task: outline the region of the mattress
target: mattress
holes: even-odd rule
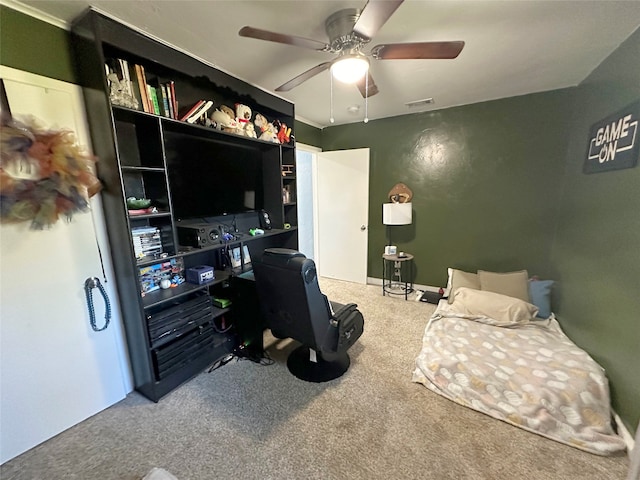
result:
[[[463,312],[456,310],[456,302],[450,305],[442,300],[425,328],[421,350],[416,359],[412,380],[455,402],[521,428],[559,442],[599,455],[607,455],[626,449],[623,439],[613,430],[608,383],[604,369],[566,336],[553,315],[546,320],[534,319],[512,323],[498,322],[483,314],[475,314],[467,307]]]

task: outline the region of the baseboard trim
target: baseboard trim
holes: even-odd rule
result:
[[[441,287],[434,286],[430,286],[418,284],[413,285],[414,290],[429,291],[438,292]],[[382,279],[373,277],[367,277],[367,284],[373,285],[382,286]]]
[[[420,300],[419,299],[418,293],[422,294],[425,291],[439,292],[440,287],[434,286],[430,286],[419,284],[413,284],[414,293],[416,296],[416,300]],[[381,278],[371,277],[367,277],[367,285],[373,285],[378,286],[382,289],[383,282]]]

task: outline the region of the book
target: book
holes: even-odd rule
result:
[[[132,89],[131,78],[130,78],[128,61],[123,59],[118,59],[120,67],[121,73],[121,79],[125,81],[124,84],[128,95],[133,98],[134,96]]]
[[[150,85],[147,84],[148,94],[151,100],[151,104],[152,108],[150,113],[153,113],[157,115],[160,115],[160,108],[158,100],[157,95],[156,89]]]
[[[189,123],[194,123],[200,118],[207,113],[208,110],[212,107],[214,102],[210,100],[205,103],[191,115],[185,120]]]
[[[162,104],[164,116],[167,117],[171,118],[171,113],[167,90],[165,84],[161,84],[158,89],[159,92],[162,99]]]
[[[144,112],[144,105],[140,90],[139,83],[140,79],[138,78],[136,69],[136,65],[129,65],[129,76],[131,79],[131,88],[133,96],[136,100],[138,104],[138,109],[142,109]]]
[[[178,118],[178,104],[175,91],[175,82],[170,80],[169,84],[171,97],[173,104],[173,110],[174,114],[173,118],[176,119]]]
[[[194,113],[204,104],[207,103],[203,100],[200,100],[193,105],[193,107],[188,110],[180,119],[180,121],[185,121]]]
[[[147,91],[146,86],[145,79],[141,65],[136,64],[135,69],[138,82],[138,86],[140,95],[142,102],[143,111],[149,113],[150,113],[148,97],[147,96]]]
[[[172,103],[169,85],[168,82],[161,85],[161,86],[163,93],[163,99],[165,102],[165,107],[167,114],[168,118],[174,118]]]
[[[144,90],[147,100],[147,106],[148,108],[147,113],[154,113],[153,105],[151,97],[149,96],[148,85],[146,74],[144,67],[141,64],[140,67],[143,82],[141,85],[141,90]]]

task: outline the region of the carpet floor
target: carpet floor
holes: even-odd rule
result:
[[[381,286],[361,285],[321,278],[321,290],[333,301],[357,303],[365,318],[365,332],[350,350],[351,367],[341,378],[322,384],[306,383],[292,376],[286,368],[286,356],[296,345],[292,340],[278,340],[265,331],[265,345],[274,364],[265,366],[246,360],[234,360],[213,372],[203,372],[155,404],[134,392],[126,399],[1,466],[0,476],[3,480],[64,479],[139,480],[155,467],[163,468],[181,480],[354,479],[585,480],[626,479],[628,456],[600,457],[527,432],[447,400],[410,381],[415,359],[420,349],[423,332],[434,305],[381,295]]]

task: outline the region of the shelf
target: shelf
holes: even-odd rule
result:
[[[223,282],[228,279],[231,275],[229,272],[220,270],[215,270],[215,277],[212,281],[197,285],[186,282],[178,286],[167,289],[156,290],[146,294],[142,297],[143,307],[146,309],[181,297],[202,289],[205,289]]]
[[[133,166],[124,165],[120,168],[124,172],[150,172],[165,173],[165,169],[162,167],[153,167]]]
[[[143,307],[145,309],[176,299],[194,292],[200,290],[207,288],[210,284],[194,285],[186,282],[182,284],[172,288],[156,290],[146,294],[142,298]],[[210,282],[211,285],[214,282]]]
[[[172,259],[179,257],[181,255],[167,255],[167,256],[155,258],[149,258],[141,259],[136,262],[136,266],[139,267],[143,267],[155,264],[169,261]]]
[[[218,130],[214,128],[192,124],[185,122],[164,117],[159,117],[162,121],[162,125],[164,130],[172,133],[207,139],[211,139],[223,143],[228,143],[237,146],[244,146],[247,148],[257,148],[262,150],[288,146],[277,143],[260,140],[256,138],[248,137]]]
[[[188,250],[178,250],[178,256],[187,256],[201,253],[203,252],[217,250],[222,248],[236,246],[240,244],[273,236],[285,234],[298,227],[293,227],[289,229],[278,229],[266,230],[265,233],[253,236],[249,234],[241,234],[241,237],[223,244],[218,244],[211,246],[201,248],[184,246],[179,246],[179,248]]]
[[[295,143],[291,142],[286,144],[282,144],[258,139],[221,131],[214,128],[196,124],[192,124],[185,121],[174,119],[160,115],[117,105],[112,105],[113,111],[119,111],[127,115],[139,115],[144,118],[157,120],[161,120],[165,129],[179,133],[184,133],[195,136],[207,137],[210,135],[220,135],[220,138],[241,139],[246,142],[260,144],[268,146],[295,149]]]
[[[213,316],[212,314],[213,319],[215,319],[221,316],[230,311],[231,311],[231,308],[219,308],[214,305],[212,306]]]
[[[131,214],[129,213],[128,215],[130,219],[146,219],[153,218],[170,217],[172,213],[168,212],[157,212],[155,213],[135,214]]]

